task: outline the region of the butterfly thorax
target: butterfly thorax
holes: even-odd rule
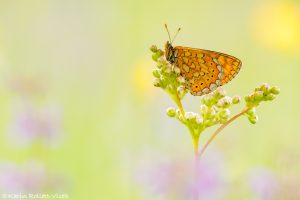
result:
[[[174,48],[170,43],[168,40],[165,45],[165,56],[167,60],[168,61],[172,64],[174,64],[176,61],[176,57],[175,53]]]

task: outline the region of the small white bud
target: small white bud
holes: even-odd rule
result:
[[[196,118],[197,114],[192,112],[186,112],[185,114],[185,118],[188,119],[192,119]]]
[[[179,76],[178,78],[177,76],[177,81],[181,83],[184,83],[185,81],[184,77],[183,76]]]
[[[160,79],[156,78],[154,79],[153,80],[153,84],[155,87],[159,87],[160,85]]]
[[[203,123],[203,118],[198,115],[197,114],[196,120],[197,124],[199,124]]]
[[[180,74],[180,68],[179,68],[175,66],[174,68],[174,72],[177,74]]]
[[[221,107],[229,107],[229,106],[232,102],[232,98],[227,96],[224,97],[218,101],[217,105]]]
[[[228,109],[223,110],[225,111],[225,115],[228,116],[230,115],[230,110]]]
[[[203,114],[204,113],[208,110],[208,106],[207,106],[203,104],[200,106],[200,109]]]
[[[224,97],[226,95],[226,91],[222,88],[217,88],[219,89],[215,90],[214,95],[221,96],[219,97]]]

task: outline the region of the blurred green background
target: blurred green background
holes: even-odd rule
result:
[[[3,194],[38,193],[59,194],[70,199],[181,199],[179,186],[174,186],[178,174],[182,179],[185,170],[175,164],[191,166],[193,157],[192,142],[187,131],[181,124],[165,115],[166,108],[175,105],[163,91],[154,87],[152,83],[152,70],[155,66],[148,47],[153,44],[163,47],[168,38],[163,25],[167,23],[172,35],[178,27],[182,28],[174,44],[219,51],[241,58],[243,65],[238,77],[224,87],[230,95],[247,95],[260,83],[265,82],[281,87],[281,93],[274,102],[265,104],[258,108],[259,122],[253,126],[244,118],[239,119],[225,130],[208,149],[205,158],[218,156],[209,163],[221,166],[210,180],[203,184],[209,187],[206,199],[300,199],[300,136],[299,132],[300,94],[300,2],[296,0],[239,0],[205,1],[201,0],[171,1],[146,1],[130,0],[94,1],[42,0],[13,1],[1,0],[0,5],[0,132],[0,190],[2,199],[8,198]],[[188,96],[182,101],[187,111],[199,111],[200,97]],[[201,145],[216,128],[212,128],[201,137]],[[213,180],[218,180],[218,187],[214,187]],[[236,112],[242,108],[237,105]]]

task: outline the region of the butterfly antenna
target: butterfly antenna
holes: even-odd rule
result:
[[[178,34],[181,29],[182,28],[178,28],[178,29],[171,43],[173,43],[173,42],[176,38]]]
[[[170,43],[173,43],[171,41],[171,37],[168,29],[167,24],[165,24],[166,31],[167,31]]]

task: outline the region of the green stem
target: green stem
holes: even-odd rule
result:
[[[194,136],[193,138],[192,136],[193,143],[194,153],[195,159],[197,159],[199,152],[199,136]]]
[[[195,130],[192,127],[187,124],[184,125],[188,128],[193,141],[194,157],[195,164],[194,166],[195,174],[194,179],[195,177],[195,184],[196,186],[198,175],[199,155],[199,141],[200,131],[199,134],[196,134]],[[185,113],[185,112],[178,94],[176,90],[173,94],[170,94],[172,98],[178,107],[182,115],[183,120],[186,122]],[[196,200],[199,199],[199,193],[196,191],[194,195],[194,199]],[[175,92],[175,96],[174,94]]]
[[[247,112],[251,109],[251,107],[247,107],[245,108],[239,113],[227,121],[218,128],[209,139],[201,150],[199,154],[199,157],[201,157],[208,146],[221,131],[232,122]]]
[[[176,90],[174,97],[175,98],[173,98],[181,113],[184,119],[185,119],[185,112],[182,105],[181,101],[177,92]]]
[[[174,101],[178,107],[182,115],[183,120],[186,121],[185,114],[185,112],[183,106],[181,102],[181,100],[177,92],[177,91],[172,92],[174,93],[170,93],[171,97]],[[193,143],[195,155],[196,157],[196,152],[198,156],[198,148],[199,134],[196,134],[194,129],[190,126],[187,124],[184,125],[189,129],[189,131],[191,136],[193,140]]]

